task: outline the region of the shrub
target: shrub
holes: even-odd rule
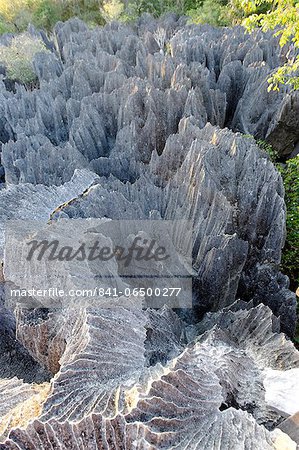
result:
[[[9,46],[0,45],[0,61],[5,66],[7,78],[8,78],[14,81],[18,81],[24,84],[29,84],[36,80],[36,76],[34,72],[32,64],[33,58],[36,53],[48,51],[47,50],[44,44],[39,38],[31,36],[25,33],[13,37]]]
[[[74,16],[78,17],[83,20],[89,25],[103,25],[105,22],[101,14],[101,9],[102,1],[96,0],[55,0],[60,2],[62,7],[62,11],[60,19],[64,21]],[[52,4],[53,0],[47,0]]]
[[[33,8],[32,21],[35,26],[48,30],[52,29],[56,22],[62,19],[63,13],[63,8],[61,3],[56,1],[50,0],[43,0],[36,3],[34,10]]]
[[[270,10],[271,5],[268,0],[260,0],[256,1],[244,0],[229,0],[226,9],[225,14],[228,20],[231,25],[235,25],[242,24],[245,19],[253,15],[265,13]]]
[[[7,22],[10,23],[14,23],[16,17],[21,10],[26,9],[28,5],[28,1],[26,0],[13,0],[15,1],[0,0],[0,14],[3,19]]]
[[[282,257],[282,266],[284,270],[290,278],[293,291],[299,286],[299,269],[298,265],[299,257],[299,154],[295,157],[287,161],[285,167],[278,167],[284,180],[285,194],[285,199],[287,210],[287,219],[286,223],[287,231],[287,237],[285,246]]]
[[[106,22],[109,22],[114,20],[118,20],[124,11],[124,4],[122,1],[118,0],[106,0],[103,2],[103,6],[101,9],[101,13]]]
[[[197,5],[202,3],[202,0],[129,0],[125,2],[125,10],[121,17],[122,21],[130,22],[137,19],[141,14],[145,13],[149,13],[156,17],[161,16],[169,12],[173,12],[181,15],[185,15],[188,10],[192,8],[196,8]]]
[[[0,18],[0,35],[6,33],[13,33],[15,31],[14,26],[6,22]]]
[[[12,1],[4,0],[0,0],[0,15],[2,22],[6,23],[9,28],[13,29],[9,31],[24,31],[32,20],[32,15],[34,8],[32,3],[36,3],[36,0],[16,0]]]
[[[197,24],[202,23],[207,23],[214,26],[226,26],[230,24],[226,12],[226,7],[222,1],[216,0],[205,0],[199,8],[190,10],[186,13],[190,16],[192,22]]]
[[[296,291],[298,298],[299,288],[299,268],[298,264],[299,258],[299,154],[295,158],[288,160],[285,167],[280,169],[284,181],[285,193],[285,198],[287,209],[287,219],[286,223],[287,231],[287,237],[286,242],[282,256],[282,270],[289,276],[291,284],[291,288]],[[297,347],[299,344],[299,324],[298,322],[295,340]],[[297,306],[298,317],[299,315],[299,300]]]
[[[268,154],[272,162],[275,163],[277,162],[279,156],[277,151],[273,149],[273,148],[270,144],[263,140],[257,140],[257,145]]]
[[[290,54],[285,64],[276,71],[269,79],[269,90],[279,90],[280,84],[287,84],[296,90],[299,90],[299,57],[295,51],[299,46],[299,3],[295,0],[267,0],[268,7],[266,11],[258,11],[254,14],[251,14],[248,18],[243,21],[244,26],[251,32],[256,27],[260,27],[263,31],[272,30],[276,30],[275,35],[280,37],[279,43],[282,47],[286,44],[290,44]],[[252,4],[257,6],[261,4],[261,0],[244,0],[244,4]]]
[[[8,0],[0,0],[0,26],[2,22],[5,26],[0,27],[0,34],[9,31],[25,31],[30,23],[40,28],[50,31],[56,22],[60,20],[65,21],[72,17],[76,16],[90,24],[103,24],[104,22],[100,12],[100,4],[98,0],[17,0],[9,2]]]

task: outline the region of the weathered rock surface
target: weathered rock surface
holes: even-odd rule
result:
[[[299,403],[299,368],[295,369],[291,369],[285,372],[274,370],[267,370],[264,382],[264,386],[266,390],[266,401],[282,413],[289,415],[294,415],[297,411]]]
[[[147,312],[118,309],[82,311],[77,320],[72,337],[67,345],[62,361],[62,367],[52,381],[51,393],[45,403],[39,419],[35,420],[24,429],[18,428],[11,431],[8,439],[0,447],[6,449],[29,445],[39,449],[49,448],[50,441],[60,448],[113,448],[117,449],[152,446],[156,448],[218,448],[220,442],[223,449],[274,449],[277,436],[269,431],[280,421],[280,416],[266,401],[263,380],[265,368],[278,367],[282,370],[299,367],[299,355],[290,342],[276,332],[278,324],[266,306],[235,311],[223,311],[220,321],[218,312],[208,320],[210,329],[189,342],[183,352],[175,342],[168,359],[163,357],[164,366],[160,363],[147,367],[143,351],[150,346],[154,349],[161,341],[159,332],[146,334],[147,322],[146,318]],[[173,313],[164,310],[155,314],[155,324],[170,329],[172,321],[178,322]],[[153,313],[149,311],[149,321],[153,320]]]
[[[19,220],[38,220],[45,221],[49,220],[53,212],[66,202],[78,197],[92,185],[97,176],[92,172],[85,170],[76,170],[70,181],[60,186],[55,186],[37,185],[26,183],[17,186],[8,184],[5,189],[0,190],[0,216],[1,220],[0,237],[0,255],[3,256],[4,234],[5,225],[8,221]]]
[[[215,310],[232,303],[237,296],[246,300],[253,299],[256,304],[262,301],[281,317],[283,330],[292,335],[295,322],[295,295],[288,290],[288,280],[278,270],[284,238],[285,209],[283,199],[283,189],[280,177],[265,154],[259,151],[252,140],[209,125],[200,130],[194,123],[194,118],[188,118],[180,122],[176,143],[183,153],[181,157],[172,149],[173,135],[166,142],[165,150],[160,157],[155,153],[148,165],[140,165],[140,175],[135,183],[124,183],[111,175],[108,179],[100,178],[85,195],[63,206],[53,218],[105,217],[113,219],[187,219],[193,222],[193,266],[197,274],[193,279],[196,285],[193,304],[197,317],[210,310]]]
[[[49,392],[49,383],[44,383],[39,385],[35,384],[27,384],[15,377],[10,379],[1,379],[0,386],[1,404],[0,415],[1,419],[0,432],[0,439],[4,439],[7,431],[14,427],[25,427],[32,419],[40,414],[42,405]]]
[[[1,294],[0,309],[1,322],[0,320],[0,340],[1,344],[0,361],[0,379],[9,379],[15,377],[23,380],[27,383],[42,383],[50,379],[50,373],[45,367],[41,365],[32,357],[30,353],[20,342],[16,340],[16,321],[13,312],[4,307],[3,304],[4,291],[3,282],[0,285]]]
[[[64,215],[75,217],[147,218],[155,214],[163,219],[188,218],[193,219],[197,235],[193,262],[198,272],[197,293],[193,301],[199,317],[205,312],[232,303],[236,297],[266,303],[281,318],[283,330],[290,334],[294,332],[295,298],[288,290],[288,280],[277,271],[284,239],[284,221],[283,190],[280,178],[266,157],[256,149],[251,140],[211,126],[229,127],[262,138],[272,135],[278,143],[277,133],[285,110],[296,111],[294,94],[280,92],[268,93],[266,79],[286,58],[271,34],[246,34],[242,28],[216,30],[207,26],[190,26],[171,16],[159,23],[145,16],[136,29],[114,23],[102,29],[88,30],[84,23],[77,20],[57,25],[54,34],[57,49],[36,57],[35,64],[41,87],[31,92],[18,85],[15,92],[9,92],[1,83],[2,133],[2,163],[5,174],[6,188],[1,193],[4,216],[22,218],[43,218],[42,209],[52,210],[78,197],[69,207],[62,208]],[[69,193],[74,171],[94,171],[102,180],[81,200],[80,195],[93,182],[74,180],[74,193]],[[166,46],[160,49],[155,37],[160,27],[166,30]],[[12,213],[9,206],[12,196],[18,205]],[[287,135],[295,145],[297,127],[295,131]],[[194,163],[197,168],[191,178],[188,172]],[[192,196],[189,187],[194,184]],[[27,207],[25,198],[31,198]]]
[[[297,413],[289,417],[279,425],[279,429],[280,429],[285,433],[290,436],[293,441],[298,445],[299,445],[299,414],[297,411]]]
[[[134,28],[115,23],[91,31],[78,19],[56,25],[52,44],[42,35],[51,53],[37,55],[34,64],[40,87],[32,91],[0,81],[1,188],[0,193],[0,250],[3,257],[5,223],[12,219],[39,220],[53,228],[59,219],[95,218],[116,219],[190,220],[194,231],[192,243],[181,228],[177,239],[192,248],[193,309],[173,311],[166,307],[157,310],[134,307],[87,308],[46,310],[17,308],[14,313],[1,306],[0,388],[3,402],[0,412],[4,435],[0,449],[142,449],[146,448],[228,450],[294,448],[295,443],[278,429],[286,412],[298,411],[299,407],[277,408],[267,396],[267,373],[279,371],[282,377],[299,370],[299,353],[281,331],[291,336],[294,332],[296,317],[295,295],[288,290],[288,279],[278,270],[285,237],[285,209],[282,180],[267,155],[258,148],[253,139],[236,131],[270,140],[283,156],[291,153],[299,138],[297,95],[283,89],[277,93],[267,93],[267,77],[287,58],[271,34],[245,34],[242,28],[226,29],[186,25],[185,20],[169,16],[160,23],[145,15]],[[156,36],[159,28],[166,29],[165,46],[159,46]],[[34,384],[49,380],[40,397]],[[14,280],[8,278],[4,260],[4,285]]]

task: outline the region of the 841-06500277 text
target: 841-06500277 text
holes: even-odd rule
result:
[[[64,297],[65,295],[71,297],[118,297],[122,296],[129,297],[176,297],[181,293],[181,288],[177,287],[166,287],[162,288],[158,287],[154,288],[150,287],[146,288],[140,287],[133,288],[131,287],[127,287],[122,290],[116,289],[118,288],[97,287],[90,289],[71,289],[67,291],[66,290],[55,287],[44,289],[38,289],[34,288],[30,289],[11,289],[10,291],[11,297],[47,297],[45,296],[54,297]]]

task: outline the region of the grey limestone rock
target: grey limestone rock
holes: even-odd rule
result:
[[[1,449],[6,450],[28,445],[40,449],[46,449],[50,442],[57,447],[76,448],[77,444],[83,448],[104,449],[143,448],[148,445],[157,448],[218,448],[221,442],[221,449],[275,449],[275,435],[270,432],[279,420],[279,415],[266,404],[263,385],[264,369],[271,366],[285,370],[291,367],[298,367],[299,359],[297,351],[281,334],[272,331],[272,314],[266,306],[223,313],[231,315],[230,323],[223,330],[216,324],[208,331],[190,342],[184,350],[176,349],[177,357],[147,368],[140,348],[146,346],[146,322],[144,313],[133,310],[82,311],[78,318],[78,326],[64,354],[62,368],[52,382],[52,389],[41,416],[33,421],[25,428],[16,428],[11,431],[7,440],[0,445]],[[162,342],[158,333],[150,336],[150,341]],[[122,383],[121,388],[115,392],[113,387],[117,381]],[[122,328],[128,336],[128,341],[123,341]],[[85,333],[77,333],[82,326],[87,327]],[[110,338],[108,346],[103,344],[108,334]],[[160,313],[166,318],[168,314],[165,310]],[[127,326],[131,323],[136,326],[131,330]],[[119,322],[118,328],[112,325],[115,321]],[[163,327],[166,321],[162,320],[159,325]],[[104,340],[98,340],[99,332]],[[90,365],[94,367],[95,371],[89,370]],[[94,402],[95,396],[99,396],[98,401]],[[138,366],[137,370],[132,372],[132,368]],[[107,351],[111,355],[106,359]],[[157,324],[158,312],[155,320]]]
[[[141,304],[97,308],[80,304],[80,308],[26,309],[18,306],[14,312],[0,307],[1,378],[0,387],[4,401],[0,414],[5,427],[0,450],[21,449],[154,449],[261,450],[277,448],[277,427],[284,417],[268,403],[264,385],[267,370],[298,370],[299,356],[292,343],[281,331],[292,337],[296,321],[296,300],[279,268],[285,237],[285,207],[282,180],[268,156],[258,148],[253,138],[268,139],[284,158],[298,145],[297,96],[284,88],[278,93],[267,93],[267,77],[287,59],[272,33],[247,35],[241,27],[216,29],[209,26],[187,25],[186,19],[170,15],[158,21],[145,14],[131,27],[114,22],[102,28],[90,29],[79,19],[57,24],[50,41],[43,33],[39,34],[51,51],[37,56],[33,63],[40,84],[32,91],[20,85],[8,86],[8,79],[0,80],[1,187],[0,192],[0,255],[4,253],[4,228],[10,220],[39,220],[55,234],[55,224],[63,219],[144,220],[189,220],[193,230],[192,240],[181,226],[177,231],[176,240],[193,251],[188,270],[193,276],[192,309],[144,309]],[[36,408],[31,407],[25,421],[20,420],[15,394],[30,406],[33,384],[51,380]],[[97,283],[93,273],[82,263],[80,272],[83,285]],[[32,267],[43,275],[55,274],[53,267],[45,263]],[[15,280],[4,261],[2,284],[7,286]],[[121,278],[116,262],[110,269],[116,279]],[[160,28],[165,29],[165,43],[156,38]],[[9,37],[4,37],[0,44],[9,45]],[[32,274],[27,272],[26,283],[30,283]]]
[[[193,117],[180,122],[178,135],[172,135],[166,143],[165,150],[160,157],[155,153],[149,165],[139,164],[140,177],[133,183],[124,183],[112,176],[95,183],[88,193],[61,208],[55,217],[107,217],[113,219],[144,219],[154,217],[165,219],[188,219],[192,221],[194,230],[193,255],[193,266],[197,273],[195,278],[194,303],[195,314],[200,318],[205,311],[216,310],[234,302],[237,296],[245,300],[264,301],[276,314],[281,316],[283,330],[292,334],[295,322],[295,296],[288,289],[288,281],[278,270],[284,238],[285,209],[283,199],[283,189],[280,177],[265,154],[259,151],[251,139],[207,125],[202,130],[195,126]],[[174,154],[171,149],[178,147],[178,152]]]

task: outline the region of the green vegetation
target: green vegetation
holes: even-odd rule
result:
[[[278,152],[274,150],[272,146],[270,144],[263,140],[257,140],[256,142],[258,146],[268,154],[270,158],[273,163],[277,163],[278,157]]]
[[[179,14],[184,14],[190,9],[197,7],[197,0],[130,0],[126,2],[119,0],[16,0],[12,2],[8,0],[0,0],[0,34],[7,32],[20,32],[25,31],[30,23],[38,27],[50,31],[58,20],[65,21],[74,16],[79,17],[91,26],[100,25],[113,20],[120,20],[126,22],[132,21],[138,18],[143,12],[148,12],[157,17],[169,11],[173,11]]]
[[[80,18],[90,25],[103,24],[105,23],[100,10],[100,4],[98,0],[14,0],[13,2],[9,0],[0,0],[0,33],[7,32],[18,32],[25,31],[30,23],[40,28],[50,31],[58,20],[65,21],[72,17],[76,16]]]
[[[288,43],[290,43],[295,47],[299,47],[299,4],[297,0],[268,0],[268,9],[266,12],[258,13],[255,10],[243,23],[249,31],[253,30],[256,27],[261,27],[264,31],[271,30],[276,30],[276,35],[280,37],[280,45],[283,46]],[[278,90],[281,83],[285,84],[289,84],[295,89],[299,89],[299,57],[296,58],[290,54],[288,60],[284,66],[278,69],[276,73],[269,78],[269,90]],[[260,0],[255,0],[253,4],[257,6],[260,4]],[[249,0],[246,0],[247,4],[253,3]]]
[[[285,198],[287,209],[287,219],[286,223],[287,229],[287,238],[282,258],[282,265],[284,270],[288,275],[291,281],[292,286],[294,290],[299,287],[299,269],[298,265],[299,257],[299,154],[296,157],[287,161],[285,167],[278,166],[279,169],[283,178],[285,190]]]
[[[105,20],[107,22],[120,19],[124,11],[124,3],[119,0],[105,0],[101,9],[101,12],[102,16]]]
[[[29,35],[25,33],[12,37],[11,44],[8,46],[0,46],[0,62],[6,67],[7,77],[11,80],[20,82],[24,84],[29,85],[36,81],[36,75],[33,69],[32,62],[35,54],[41,52],[47,51],[46,47],[40,39]]]
[[[261,12],[266,9],[261,6],[253,9],[241,0],[119,0],[16,0],[12,2],[8,0],[0,0],[0,33],[22,31],[26,30],[30,22],[38,27],[50,30],[58,20],[64,21],[75,16],[81,18],[91,25],[103,24],[112,20],[121,20],[127,22],[133,21],[146,11],[154,16],[158,17],[170,11],[189,16],[191,21],[197,23],[207,23],[217,26],[225,26],[240,22],[252,12]]]
[[[245,23],[247,24],[246,19],[254,15],[266,14],[270,10],[271,4],[266,0],[257,0],[256,2],[251,0],[202,0],[201,2],[197,1],[193,7],[185,11],[191,18],[192,22],[199,23],[208,23],[215,26],[230,26]]]
[[[230,25],[230,19],[227,14],[227,8],[224,3],[220,0],[205,0],[198,8],[187,11],[187,13],[190,17],[193,23],[208,23],[214,26],[226,26]]]
[[[4,21],[0,16],[0,35],[6,33],[11,33],[15,31],[13,26]]]
[[[75,16],[81,18],[91,25],[101,24],[113,20],[121,20],[126,22],[134,20],[144,12],[148,12],[157,17],[171,11],[184,15],[190,16],[190,20],[196,23],[207,23],[217,26],[226,26],[242,22],[243,19],[267,12],[271,6],[271,1],[233,0],[116,0],[13,0],[0,0],[0,33],[22,31],[26,30],[29,23],[41,28],[51,30],[54,24],[59,20],[66,20]],[[254,26],[253,22],[250,22],[250,27]]]
[[[287,219],[286,223],[287,231],[287,237],[285,246],[282,257],[282,267],[284,272],[289,276],[291,284],[291,289],[296,291],[298,298],[299,282],[299,269],[298,265],[299,257],[299,154],[296,157],[287,161],[286,166],[280,169],[284,181],[285,191],[285,198],[287,210]],[[298,322],[295,340],[297,347],[299,344],[299,324]],[[297,312],[299,317],[299,299],[297,305]]]

